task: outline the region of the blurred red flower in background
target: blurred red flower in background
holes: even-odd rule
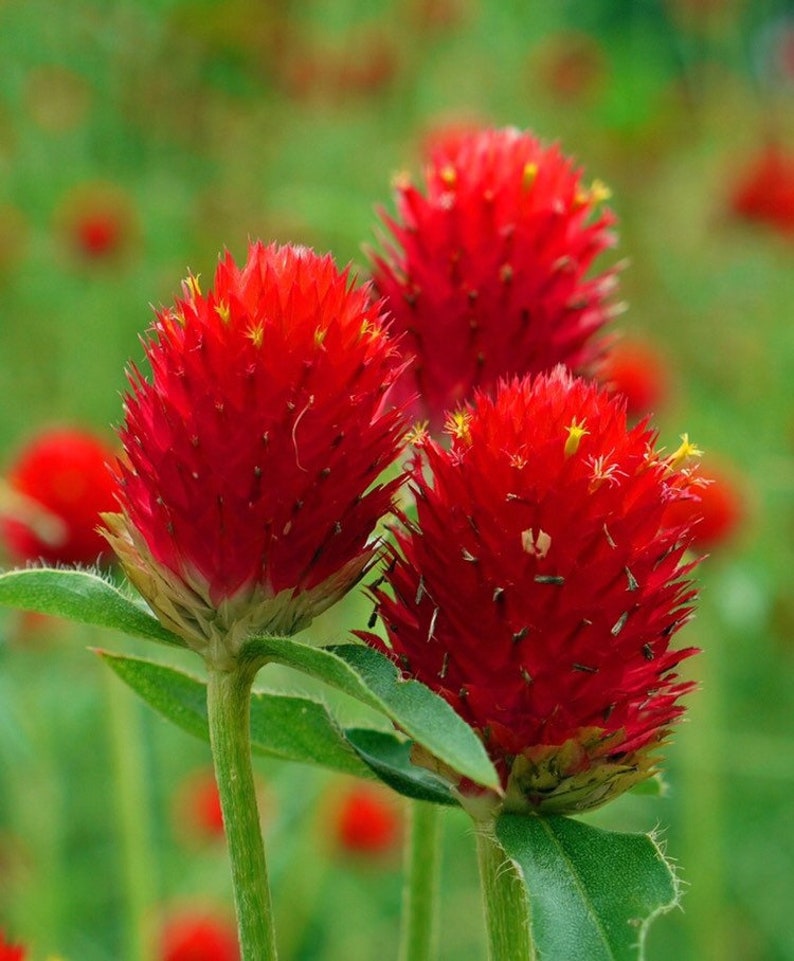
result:
[[[402,828],[401,812],[390,793],[377,785],[359,782],[344,790],[337,799],[334,822],[334,830],[337,844],[343,850],[353,854],[382,855],[394,850],[399,844]]]
[[[177,830],[193,838],[212,840],[224,837],[224,828],[220,798],[213,770],[209,767],[192,773],[180,784],[176,794],[174,806],[174,822]]]
[[[605,353],[598,367],[598,378],[610,390],[623,396],[626,402],[628,416],[633,419],[657,412],[667,399],[670,391],[670,379],[667,365],[659,351],[649,343],[637,340],[618,340]]]
[[[699,551],[712,551],[726,544],[734,538],[745,522],[748,512],[748,494],[745,486],[735,471],[722,463],[704,463],[700,483],[691,497],[673,502],[667,507],[666,520],[668,524],[690,524],[693,542]]]
[[[7,469],[6,481],[0,493],[0,532],[11,556],[17,562],[41,560],[47,563],[92,564],[107,550],[107,544],[97,530],[101,513],[113,509],[115,484],[108,468],[108,461],[114,455],[108,444],[83,429],[65,427],[46,430],[30,439]]]
[[[20,945],[14,945],[5,940],[5,934],[0,929],[0,961],[26,961],[27,955],[26,949]]]
[[[615,219],[609,211],[595,212],[609,191],[598,182],[585,186],[578,170],[556,145],[546,146],[531,134],[507,127],[453,135],[434,147],[427,170],[424,194],[404,176],[396,184],[397,217],[381,216],[392,237],[382,239],[383,253],[370,253],[375,285],[395,317],[396,329],[406,334],[405,350],[416,355],[403,380],[405,392],[419,392],[418,416],[429,417],[434,432],[442,427],[444,411],[469,398],[475,388],[492,389],[501,377],[543,371],[561,362],[576,370],[586,368],[598,354],[591,337],[611,317],[607,299],[617,283],[614,269],[593,277],[586,276],[595,258],[615,242],[610,228]]]
[[[730,198],[730,206],[734,213],[742,219],[764,223],[786,236],[794,236],[794,153],[784,151],[778,144],[769,143],[757,154],[739,174],[733,186]]]
[[[203,654],[220,633],[227,651],[253,631],[294,634],[346,593],[376,557],[377,545],[369,539],[381,517],[389,510],[398,481],[377,484],[377,479],[399,454],[403,415],[387,405],[387,393],[398,373],[394,343],[367,287],[352,288],[347,272],[339,272],[330,256],[321,257],[307,248],[254,244],[242,269],[227,255],[217,267],[214,289],[204,296],[195,277],[185,283],[185,296],[172,309],[160,311],[145,352],[153,370],[151,383],[133,368],[120,436],[125,450],[116,467],[121,514],[107,515],[108,535],[128,575],[167,625]]]
[[[161,934],[158,961],[239,961],[240,956],[235,926],[228,922],[207,914],[185,912],[175,915],[166,921]]]
[[[695,651],[671,649],[671,636],[690,618],[693,592],[683,557],[692,537],[686,525],[670,525],[665,512],[697,482],[686,460],[697,452],[687,440],[668,458],[654,451],[655,434],[642,425],[628,430],[623,402],[591,382],[575,379],[560,366],[551,373],[502,385],[494,400],[480,393],[475,403],[450,416],[451,451],[424,435],[415,438],[419,452],[411,471],[418,511],[416,523],[404,516],[386,578],[393,592],[375,591],[388,642],[369,635],[364,638],[390,655],[404,670],[441,694],[480,734],[502,777],[507,810],[563,812],[593,808],[654,773],[655,753],[684,709],[677,700],[694,685],[679,680],[674,668]]]
[[[129,247],[135,233],[135,218],[131,200],[119,186],[109,183],[99,182],[78,185],[66,197],[57,213],[57,219],[66,243],[78,255],[86,260],[98,260],[116,257]]]

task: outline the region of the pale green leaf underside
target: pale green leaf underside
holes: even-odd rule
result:
[[[315,677],[389,717],[408,737],[417,742],[439,761],[478,784],[494,788],[499,786],[498,776],[481,742],[474,732],[446,702],[424,685],[414,680],[403,680],[396,666],[384,655],[363,645],[352,644],[325,648],[314,648],[294,640],[270,637],[258,637],[249,642],[245,647],[254,656],[261,656]]]
[[[505,814],[497,822],[497,838],[520,870],[528,891],[532,928],[538,961],[560,961],[571,958],[585,958],[589,961],[642,961],[645,931],[654,917],[672,908],[679,901],[676,878],[655,841],[649,835],[609,832],[566,817],[526,817]]]
[[[251,719],[252,750],[257,754],[294,762],[318,765],[341,773],[364,777],[375,775],[397,791],[409,797],[445,804],[455,803],[446,786],[428,772],[411,765],[409,757],[410,745],[393,732],[356,728],[348,730],[341,729],[323,704],[310,698],[271,691],[256,691],[252,696]],[[186,731],[208,741],[206,683],[177,669],[147,660],[101,651],[101,655],[108,665],[154,709]]]
[[[174,646],[184,647],[185,643],[180,637],[164,628],[157,619],[142,606],[140,602],[131,598],[102,576],[90,571],[65,568],[30,568],[6,571],[0,575],[0,605],[38,613],[63,617],[84,624],[118,630],[127,634]]]

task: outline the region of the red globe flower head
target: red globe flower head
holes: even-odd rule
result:
[[[628,430],[623,402],[559,366],[548,374],[502,384],[493,400],[484,394],[450,417],[451,450],[422,435],[416,439],[421,454],[411,469],[418,510],[416,522],[404,516],[386,578],[392,592],[376,591],[387,640],[364,638],[384,650],[408,673],[437,691],[478,731],[502,778],[506,810],[564,812],[594,808],[653,773],[656,750],[683,709],[678,698],[693,686],[676,678],[675,667],[694,650],[672,650],[671,637],[690,616],[693,592],[683,556],[692,536],[686,526],[665,524],[666,506],[686,495],[695,478],[683,462],[696,450],[686,441],[668,458],[654,450],[655,435],[643,424]],[[472,786],[458,785],[465,798]]]
[[[595,257],[613,244],[613,214],[595,210],[609,192],[598,182],[586,188],[578,170],[556,145],[546,146],[531,134],[508,128],[456,135],[435,147],[427,169],[425,193],[403,177],[396,185],[397,219],[381,215],[392,237],[383,241],[383,254],[371,254],[375,285],[394,315],[396,327],[407,334],[406,350],[416,355],[403,383],[407,393],[419,391],[419,415],[429,417],[433,431],[442,427],[444,411],[470,398],[474,388],[493,389],[501,377],[544,371],[561,362],[576,370],[585,369],[597,354],[590,338],[612,314],[606,299],[615,286],[615,271],[587,276]]]
[[[728,543],[736,536],[746,519],[748,511],[748,500],[747,491],[734,470],[722,465],[707,464],[698,483],[689,497],[675,501],[668,506],[666,518],[668,524],[691,524],[693,541],[698,550],[711,551]]]
[[[15,945],[6,941],[4,933],[0,929],[0,961],[26,961],[27,955],[26,949],[20,945]]]
[[[254,243],[242,269],[227,254],[218,265],[213,290],[202,295],[195,277],[186,282],[184,298],[171,310],[161,310],[145,350],[153,372],[149,382],[134,368],[120,436],[125,450],[116,467],[120,513],[106,516],[109,538],[129,576],[165,624],[203,654],[223,638],[219,650],[232,654],[251,632],[290,633],[298,631],[347,592],[373,561],[378,547],[370,538],[378,521],[390,508],[397,481],[378,483],[378,476],[398,455],[403,415],[387,405],[388,389],[397,375],[394,345],[367,287],[352,288],[347,274],[310,249]]]
[[[400,811],[391,795],[378,785],[358,782],[343,792],[337,800],[335,815],[334,834],[338,846],[347,853],[375,856],[387,854],[395,849],[400,839],[402,824]]]
[[[211,915],[194,913],[181,913],[168,919],[161,933],[158,961],[239,961],[240,955],[235,927],[226,921]]]
[[[766,224],[785,236],[794,236],[794,154],[787,153],[778,145],[772,143],[764,147],[740,173],[733,186],[729,202],[734,214],[742,219]]]
[[[48,563],[91,564],[107,551],[107,544],[97,530],[101,513],[113,508],[115,485],[107,466],[113,450],[103,441],[80,428],[53,428],[40,433],[29,441],[9,467],[6,481],[0,490],[0,531],[10,553],[18,562],[42,560]]]
[[[668,368],[659,351],[649,343],[635,340],[631,341],[618,341],[611,346],[598,368],[598,378],[612,391],[620,394],[625,398],[628,416],[633,420],[656,411],[667,398],[670,390]]]

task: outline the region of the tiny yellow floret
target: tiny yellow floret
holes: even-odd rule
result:
[[[416,422],[407,433],[405,438],[406,443],[412,446],[417,446],[422,444],[428,439],[429,433],[429,421],[425,420]]]
[[[450,188],[455,186],[457,181],[457,173],[454,167],[450,163],[441,169],[439,173],[440,178],[445,185]]]
[[[604,182],[599,179],[595,179],[592,183],[589,191],[592,204],[595,205],[610,199],[612,195],[612,191]]]
[[[589,431],[585,429],[585,419],[579,424],[575,417],[566,429],[568,435],[565,443],[564,452],[566,457],[573,455],[578,449],[581,440],[584,436],[589,434]]]
[[[667,463],[668,469],[673,470],[677,469],[688,460],[694,458],[700,458],[704,452],[689,441],[688,432],[679,436],[682,442],[678,449],[668,458]]]
[[[449,413],[446,418],[444,425],[444,431],[456,439],[469,443],[471,442],[470,424],[472,419],[470,411],[463,409]]]
[[[200,285],[200,275],[195,275],[190,272],[183,283],[183,287],[186,295],[192,298],[196,298],[202,296]]]
[[[538,165],[531,162],[524,165],[522,180],[522,186],[525,190],[530,188],[536,179],[538,172]]]
[[[257,349],[262,347],[264,336],[264,330],[263,325],[260,323],[247,328],[246,335],[248,338]]]
[[[225,301],[221,301],[215,305],[215,310],[222,322],[226,325],[228,325],[230,318],[230,311],[229,304]]]

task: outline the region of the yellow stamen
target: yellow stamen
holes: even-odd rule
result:
[[[251,326],[246,332],[246,335],[251,341],[256,348],[261,348],[263,342],[264,332],[263,325],[260,323]]]
[[[538,173],[538,165],[535,163],[528,163],[524,166],[522,178],[522,185],[523,189],[528,190],[534,182]]]
[[[194,299],[201,296],[200,281],[200,275],[194,275],[190,273],[183,283],[186,295]]]
[[[226,301],[222,301],[215,305],[215,311],[223,323],[227,325],[230,320],[230,310],[229,305]]]
[[[595,179],[592,184],[590,190],[590,199],[593,205],[596,205],[610,199],[612,195],[611,189],[602,181],[598,179]]]
[[[579,424],[575,417],[566,429],[568,436],[565,443],[564,452],[566,458],[574,454],[578,449],[581,440],[584,436],[589,434],[589,431],[585,429],[584,425],[587,421],[583,420]]]
[[[449,188],[454,187],[457,181],[457,173],[455,169],[452,165],[446,165],[440,170],[439,175],[442,182]]]
[[[448,414],[445,421],[444,428],[445,432],[449,434],[456,439],[461,440],[467,443],[471,442],[470,424],[472,419],[470,411],[463,409]]]
[[[417,421],[406,434],[406,442],[410,445],[415,446],[423,444],[428,438],[429,434],[429,421]]]
[[[327,334],[327,329],[316,327],[314,334],[314,343],[316,347],[320,347],[324,342],[325,338]]]
[[[682,442],[678,449],[667,459],[667,467],[671,470],[676,470],[684,463],[690,459],[695,458],[700,458],[704,452],[689,440],[688,433],[685,433],[680,436]]]

